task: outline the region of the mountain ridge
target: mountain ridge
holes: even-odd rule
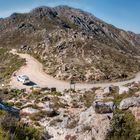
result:
[[[107,80],[117,80],[123,78],[128,78],[130,77],[139,70],[139,62],[137,58],[140,52],[140,36],[134,33],[125,31],[107,23],[97,18],[91,14],[82,10],[66,6],[58,6],[53,8],[42,6],[44,7],[39,7],[32,10],[28,13],[21,13],[23,14],[15,13],[10,16],[10,17],[0,20],[0,29],[1,33],[0,38],[0,46],[4,47],[13,48],[17,48],[21,51],[25,52],[30,53],[42,61],[47,73],[59,79],[65,80],[69,80],[73,79],[80,82],[86,81],[87,82]]]

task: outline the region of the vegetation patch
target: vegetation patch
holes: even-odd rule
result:
[[[115,110],[114,112],[114,116],[111,122],[111,129],[108,134],[106,140],[139,140],[140,138],[140,122],[136,122],[135,119],[136,118],[132,115],[131,111],[127,111]]]
[[[0,140],[12,140],[10,139],[19,140],[41,140],[43,139],[43,135],[44,135],[42,131],[38,129],[36,129],[32,127],[27,124],[24,124],[18,121],[20,120],[14,116],[13,116],[9,114],[4,111],[1,111],[0,109]]]
[[[4,89],[0,89],[0,98],[1,100],[5,100],[6,101],[11,99],[16,98],[23,93],[22,91],[18,90],[12,90],[14,89],[10,90],[6,88],[2,88]]]
[[[127,93],[121,94],[115,93],[113,94],[114,100],[113,100],[115,104],[115,105],[119,105],[122,100],[126,98],[131,97],[135,94],[131,93]]]
[[[9,50],[4,48],[0,48],[0,83],[5,83],[7,79],[8,80],[11,76],[12,74],[24,64],[25,60],[20,58],[16,55],[14,55],[8,52]]]
[[[95,95],[95,91],[89,91],[85,92],[85,94],[81,96],[80,100],[83,102],[84,102],[84,104],[87,108],[91,106],[94,100],[96,93]]]

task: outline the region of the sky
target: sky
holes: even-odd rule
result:
[[[72,7],[79,8],[83,10],[91,13],[95,16],[103,20],[108,23],[112,24],[119,28],[129,31],[132,31],[136,33],[140,33],[140,0],[0,0],[0,17],[2,18],[10,16],[12,13],[17,12],[23,13],[24,12],[28,12],[34,8],[41,6],[48,6],[52,7],[60,5],[67,5]]]

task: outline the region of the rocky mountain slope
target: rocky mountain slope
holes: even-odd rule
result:
[[[120,79],[129,78],[140,69],[140,64],[138,58],[140,51],[140,35],[135,34],[131,32],[127,32],[110,25],[90,14],[81,10],[65,6],[59,6],[54,8],[46,7],[40,7],[33,10],[28,13],[21,14],[17,13],[12,14],[10,17],[4,19],[0,19],[0,37],[1,47],[14,48],[19,48],[20,51],[24,51],[30,53],[40,60],[44,64],[44,68],[47,73],[59,79],[66,80],[73,80],[81,82],[89,82],[107,80],[116,80]]]

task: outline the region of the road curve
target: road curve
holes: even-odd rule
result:
[[[16,73],[16,75],[19,75],[24,74],[28,76],[29,76],[30,80],[37,84],[38,86],[43,87],[47,87],[51,88],[52,87],[56,87],[58,91],[62,91],[70,88],[70,86],[69,82],[65,82],[65,81],[58,80],[49,75],[46,74],[43,70],[43,65],[34,58],[28,54],[17,53],[16,50],[13,49],[11,52],[11,53],[19,55],[21,58],[26,59],[26,65],[22,66]],[[140,81],[140,72],[138,72],[134,78],[130,80],[119,82],[101,83],[93,84],[89,84],[77,83],[75,86],[76,90],[85,89],[90,89],[94,87],[106,87],[112,85],[117,86],[121,86],[132,82],[136,82]],[[23,85],[19,82],[18,82],[16,77],[12,76],[11,78],[10,85],[11,88],[16,88],[21,89],[26,88],[27,90],[31,87]]]

